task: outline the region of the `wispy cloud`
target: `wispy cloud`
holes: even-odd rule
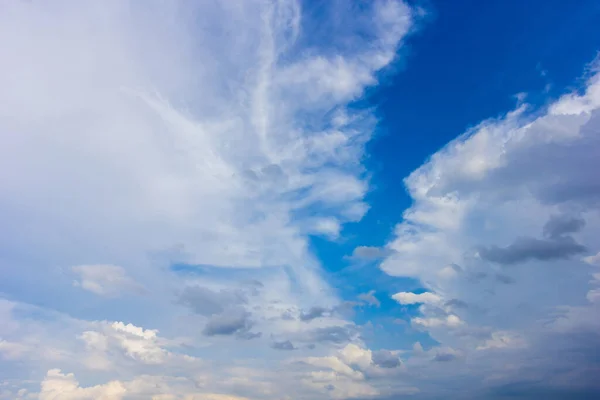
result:
[[[329,383],[316,378],[301,382],[293,372],[258,386],[243,382],[243,375],[229,373],[223,368],[177,367],[168,360],[179,356],[208,363],[223,361],[225,349],[231,365],[263,355],[272,372],[276,370],[285,346],[324,355],[349,342],[360,342],[353,322],[318,309],[331,310],[342,302],[320,274],[320,265],[309,251],[308,236],[317,234],[336,239],[346,222],[359,220],[367,210],[368,178],[361,164],[365,144],[372,135],[377,120],[371,110],[351,106],[369,86],[378,85],[378,71],[392,63],[413,19],[411,8],[399,1],[381,0],[354,8],[338,2],[326,3],[324,13],[338,16],[335,23],[307,10],[297,1],[147,2],[141,4],[109,0],[94,4],[63,0],[56,2],[10,2],[0,14],[0,45],[10,56],[0,66],[0,128],[5,142],[0,150],[0,179],[3,189],[0,216],[8,229],[2,230],[2,250],[13,257],[2,261],[1,269],[22,286],[0,286],[18,307],[32,311],[27,304],[45,304],[34,313],[48,314],[46,320],[9,311],[0,331],[3,353],[48,371],[40,386],[18,396],[89,398],[164,397],[199,396],[213,399],[235,399],[250,396],[274,398],[293,387],[309,396],[319,396]],[[104,370],[109,381],[92,386],[80,385],[73,374],[84,377],[89,369]],[[211,387],[198,393],[200,375],[211,379]],[[26,348],[48,349],[43,362]],[[172,263],[203,274],[174,273]],[[336,385],[335,393],[353,393],[343,382]],[[176,350],[164,348],[171,340],[183,345]],[[241,277],[261,284],[243,286]],[[177,382],[170,374],[190,377]],[[287,311],[298,318],[281,318]]]

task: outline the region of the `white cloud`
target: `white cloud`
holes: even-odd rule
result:
[[[41,385],[41,389],[39,396],[39,400],[54,400],[58,398],[68,400],[90,400],[94,399],[103,400],[119,400],[123,399],[127,391],[124,385],[118,381],[112,381],[105,384],[96,386],[83,388],[79,386],[79,382],[75,378],[73,374],[64,374],[59,370],[55,369],[49,371]]]
[[[455,315],[449,315],[444,318],[438,318],[434,317],[430,318],[426,318],[416,317],[411,319],[411,323],[417,326],[426,328],[430,328],[447,327],[452,328],[457,327],[463,324],[460,318]]]
[[[414,293],[410,292],[400,292],[393,295],[391,297],[399,303],[404,305],[421,303],[426,304],[435,304],[440,302],[441,298],[437,295],[430,292],[426,292],[419,294]]]
[[[597,253],[597,254],[590,256],[585,257],[584,256],[583,261],[587,263],[587,264],[600,266],[600,252]]]
[[[343,3],[326,4],[337,17],[336,26],[305,12],[297,1],[146,2],[142,5],[110,0],[95,4],[63,0],[51,3],[13,2],[0,13],[0,46],[12,55],[0,65],[0,129],[5,143],[0,149],[1,218],[8,227],[0,246],[15,258],[0,262],[1,273],[10,273],[11,283],[0,282],[0,289],[21,305],[0,328],[6,355],[15,343],[35,350],[20,353],[23,364],[50,371],[41,388],[40,399],[118,398],[133,395],[143,398],[226,398],[241,382],[226,384],[223,369],[216,367],[208,385],[216,390],[162,392],[137,390],[136,375],[161,368],[164,375],[207,376],[182,362],[201,353],[217,366],[228,350],[227,361],[243,363],[262,357],[271,370],[278,370],[282,354],[268,347],[271,339],[299,346],[295,354],[322,355],[357,339],[355,324],[335,314],[308,321],[281,318],[286,311],[296,316],[316,305],[332,310],[342,302],[322,276],[319,264],[309,250],[308,235],[318,234],[337,239],[345,223],[360,220],[367,210],[368,177],[362,165],[364,148],[378,122],[373,111],[348,106],[378,81],[378,72],[392,62],[414,19],[410,8],[399,1],[379,0],[348,13]],[[261,288],[245,289],[238,305],[203,314],[180,298],[182,288],[194,283],[216,293],[236,291],[245,279],[261,282]],[[80,386],[72,375],[57,372],[56,366],[84,377],[91,371],[114,380],[95,386]],[[350,381],[332,391],[337,396],[377,393],[372,387]],[[265,373],[276,388],[267,396],[276,397],[296,381]],[[224,317],[239,317],[244,335],[217,334],[233,330]],[[311,39],[315,23],[332,33]],[[247,336],[263,333],[248,346]],[[62,269],[71,266],[76,282]],[[146,291],[149,296],[123,296]],[[184,265],[177,274],[169,268]],[[318,350],[306,350],[317,341]],[[45,304],[43,309],[26,304]]]
[[[599,341],[592,315],[596,312],[596,288],[590,288],[590,274],[594,273],[595,256],[583,254],[600,247],[598,239],[600,192],[596,175],[600,150],[600,74],[590,76],[582,93],[563,96],[544,112],[530,113],[526,104],[500,118],[485,121],[447,145],[404,181],[414,203],[404,214],[404,220],[395,228],[395,238],[386,246],[394,251],[380,265],[387,274],[418,278],[428,291],[426,300],[411,293],[395,294],[394,298],[402,304],[421,304],[418,316],[412,317],[412,325],[425,330],[444,347],[452,348],[464,355],[469,362],[458,369],[440,364],[434,371],[439,382],[462,376],[485,377],[498,373],[503,383],[510,383],[525,376],[503,370],[503,364],[518,364],[520,373],[547,374],[543,382],[568,382],[566,373],[583,376],[591,369],[598,368],[597,361],[587,359],[574,362],[571,354],[591,351]],[[416,358],[412,368],[426,368]],[[582,387],[591,388],[593,382],[583,380]],[[471,386],[474,391],[478,386],[474,381]]]

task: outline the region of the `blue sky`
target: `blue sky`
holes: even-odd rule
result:
[[[597,175],[600,133],[600,5],[595,1],[343,1],[103,2],[94,4],[62,0],[50,4],[34,1],[10,4],[0,15],[0,45],[10,56],[0,67],[0,130],[5,144],[0,150],[0,220],[0,399],[128,400],[355,399],[430,399],[591,398],[597,395],[600,295],[600,189]]]

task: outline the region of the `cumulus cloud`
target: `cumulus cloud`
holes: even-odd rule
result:
[[[573,353],[592,351],[597,341],[592,315],[597,311],[594,273],[595,255],[584,255],[599,248],[597,227],[599,222],[598,182],[593,171],[598,169],[600,113],[600,76],[593,67],[581,92],[566,94],[544,109],[532,114],[526,103],[501,117],[484,121],[445,146],[404,181],[414,203],[403,215],[403,221],[396,226],[394,238],[385,246],[393,252],[381,263],[381,269],[390,275],[418,278],[431,295],[427,301],[418,301],[415,294],[393,295],[402,304],[421,304],[411,325],[427,332],[444,348],[450,348],[464,356],[468,364],[436,363],[432,370],[439,382],[463,377],[472,391],[479,387],[483,394],[492,385],[506,384],[525,378],[535,381],[536,390],[570,391],[573,377],[577,376],[578,387],[593,391],[600,390],[589,373],[599,369],[597,360],[573,361]],[[407,361],[407,369],[427,368],[426,363],[413,352],[415,359]],[[441,351],[430,359],[441,361],[457,358]],[[503,365],[520,365],[513,373]],[[443,397],[444,391],[431,388],[431,392]]]

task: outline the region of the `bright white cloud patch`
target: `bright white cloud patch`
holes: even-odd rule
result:
[[[369,208],[363,199],[369,182],[360,161],[377,121],[372,111],[349,106],[378,81],[378,72],[390,64],[412,24],[412,10],[399,0],[374,1],[357,8],[339,1],[325,4],[335,21],[325,19],[293,0],[197,2],[171,1],[127,2],[112,0],[93,3],[63,0],[52,2],[9,2],[0,12],[0,46],[8,56],[0,65],[0,131],[4,137],[0,152],[0,217],[3,222],[0,250],[11,257],[0,262],[2,292],[12,299],[0,325],[0,357],[26,367],[12,370],[31,395],[43,399],[197,399],[283,398],[291,388],[303,398],[348,397],[378,393],[369,383],[356,383],[349,373],[346,384],[325,389],[327,378],[293,369],[276,375],[288,354],[273,343],[293,349],[294,357],[325,355],[359,339],[356,326],[339,312],[341,301],[320,275],[320,266],[308,250],[308,234],[337,239],[346,222],[359,220]],[[389,366],[395,362],[383,353],[376,360]],[[247,371],[261,371],[251,380]]]
[[[437,303],[441,300],[440,297],[433,293],[427,292],[419,294],[408,292],[400,292],[393,295],[392,298],[401,304],[405,305],[410,304],[417,304],[421,303],[426,304],[433,304]]]

